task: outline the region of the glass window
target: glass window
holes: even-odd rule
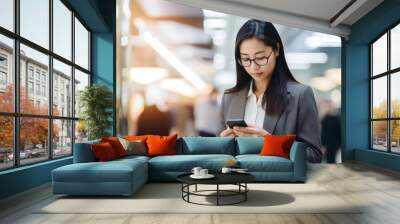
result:
[[[40,84],[36,84],[36,95],[40,95]],[[32,97],[33,97],[33,96],[32,95]]]
[[[75,129],[80,131],[78,135],[73,136],[75,125],[74,116],[79,116],[80,112],[79,103],[79,93],[89,84],[90,52],[90,33],[80,21],[74,17],[74,12],[68,6],[68,1],[58,0],[0,0],[0,112],[12,113],[0,115],[0,170],[47,160],[51,157],[50,152],[54,158],[72,155],[74,138],[87,140],[86,125],[81,125]],[[18,62],[14,61],[14,41],[19,42]],[[15,100],[15,76],[19,81],[19,99]],[[15,35],[11,38],[4,34],[5,29],[16,34],[14,30],[20,30],[19,35]],[[61,62],[52,57],[53,53],[60,56],[71,63]],[[20,18],[16,18],[14,2],[19,2],[19,12]],[[15,121],[19,121],[18,136],[13,133]],[[14,73],[14,67],[18,63],[19,69],[19,74]],[[74,109],[73,99],[76,100],[76,114],[73,113]],[[50,75],[50,60],[52,60],[53,69]],[[15,160],[14,152],[19,155],[20,160]],[[76,72],[76,79],[72,79],[72,72]],[[18,113],[13,110],[16,106],[20,109]],[[50,105],[50,96],[53,100],[53,105]],[[52,89],[50,89],[50,77],[52,81]],[[49,115],[49,106],[53,107]],[[54,44],[50,50],[50,42]],[[52,127],[52,132],[48,133],[50,127]],[[43,115],[39,118],[33,115]],[[52,17],[50,17],[50,10],[52,10]],[[75,41],[75,48],[71,45]],[[12,145],[16,142],[20,145]],[[18,25],[13,23],[19,21]],[[15,105],[16,101],[20,105]]]
[[[49,159],[48,148],[48,119],[39,118],[21,117],[20,120],[20,159],[21,164],[25,164],[37,162],[43,160]]]
[[[59,61],[54,59],[53,62],[53,79],[54,77],[53,86],[54,91],[53,98],[53,114],[65,117],[71,117],[72,115],[72,90],[63,88],[64,82],[65,80],[65,83],[72,83],[72,77],[71,73],[72,71],[71,66],[65,64]],[[58,101],[58,97],[59,93],[58,90],[60,90],[62,104]],[[63,114],[60,108],[63,106],[65,106],[66,110],[65,109]],[[65,104],[64,99],[65,95],[67,99]]]
[[[29,73],[29,79],[33,80],[34,78],[34,74],[33,67],[31,66],[29,66],[28,75]]]
[[[27,39],[47,49],[48,49],[49,45],[49,0],[34,0],[36,1],[28,0],[20,0],[20,31],[21,35]]]
[[[3,71],[0,70],[0,85],[1,85],[5,86],[7,83],[7,74]]]
[[[14,18],[14,0],[1,0],[0,3],[0,26],[7,29],[11,31],[14,31],[14,22],[13,24]]]
[[[2,68],[6,68],[8,64],[7,55],[3,54],[0,54],[0,67]]]
[[[72,26],[71,22],[72,16],[72,12],[59,0],[53,0],[53,39],[54,37],[53,44],[53,51],[66,59],[71,60],[72,36]]]
[[[371,79],[371,103],[372,107],[371,124],[372,148],[378,150],[386,151],[396,153],[400,153],[400,144],[399,140],[400,132],[400,91],[398,87],[400,84],[400,72],[394,70],[400,67],[400,25],[396,25],[393,29],[389,30],[372,44],[370,46],[372,62]],[[391,43],[388,48],[387,42],[389,33],[390,35],[389,41]],[[387,62],[390,62],[390,68],[389,70]],[[390,53],[389,57],[386,56],[389,51]],[[390,111],[387,110],[389,105]]]
[[[76,17],[75,20],[75,63],[86,69],[89,69],[89,33],[86,29]]]
[[[14,127],[13,126],[13,117],[9,116],[0,116],[0,166],[0,170],[8,168],[13,166],[14,162],[13,141],[13,135],[14,137],[13,131]]]
[[[46,86],[43,86],[42,84],[42,92],[41,90],[42,96],[46,96]]]
[[[400,153],[400,120],[392,120],[391,123],[391,151],[396,153]]]
[[[28,84],[29,94],[33,94],[34,92],[34,86],[33,82],[29,81],[31,82],[28,82]]]
[[[20,74],[21,85],[20,88],[20,107],[21,113],[30,114],[37,114],[44,115],[48,114],[48,96],[46,87],[44,95],[39,83],[40,81],[40,70],[44,72],[47,77],[48,71],[48,56],[22,44],[21,45],[21,55],[24,55],[24,57],[21,56],[21,60],[20,67],[21,65]],[[36,83],[36,87],[35,94],[29,95],[26,84],[26,63],[29,59],[29,64],[36,68],[37,74],[37,78],[39,82]],[[33,105],[30,103],[30,99],[35,99],[43,102],[40,104]],[[48,85],[47,80],[44,84]]]
[[[400,24],[391,30],[391,39],[390,37],[391,45],[391,57],[390,55],[391,61],[391,69],[399,68],[400,66]]]
[[[400,118],[400,76],[400,72],[396,73],[391,75],[391,117],[396,118]]]
[[[377,150],[386,151],[387,151],[387,121],[373,121],[372,124],[372,132],[373,148]]]
[[[40,72],[37,68],[36,70],[36,80],[39,81],[40,81]]]
[[[58,120],[53,120],[53,155],[55,157],[59,157],[69,155],[73,154],[72,153],[72,121],[70,120],[64,120],[56,119]]]
[[[387,118],[387,77],[385,76],[373,80],[372,101],[373,109],[372,107],[373,113],[373,117],[371,118]]]
[[[0,112],[14,112],[14,82],[12,64],[8,58],[13,59],[13,40],[4,36],[0,34],[0,49],[0,107]],[[0,11],[1,13],[1,8]]]
[[[372,60],[373,76],[380,74],[387,71],[387,34],[385,34],[377,40],[372,46],[372,53],[373,51]]]
[[[89,75],[80,71],[81,70],[75,69],[75,117],[79,117],[81,113],[80,100],[80,95],[83,90],[89,85]]]
[[[83,120],[77,120],[79,121],[75,121],[75,142],[83,142],[88,140],[88,131],[86,122]]]

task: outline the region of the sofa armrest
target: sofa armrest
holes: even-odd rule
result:
[[[78,163],[95,162],[96,160],[91,150],[91,145],[94,144],[100,143],[100,140],[96,140],[92,141],[84,142],[80,143],[76,143],[74,144],[73,163]]]
[[[306,179],[307,162],[306,155],[306,144],[301,142],[295,141],[292,145],[290,152],[290,159],[293,163],[293,180],[296,181],[305,181]]]

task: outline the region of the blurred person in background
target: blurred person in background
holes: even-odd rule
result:
[[[300,83],[294,78],[288,66],[285,58],[283,44],[279,35],[272,23],[253,19],[247,21],[240,29],[237,35],[235,47],[236,79],[236,85],[232,88],[225,90],[221,105],[220,132],[219,136],[250,136],[283,135],[292,134],[296,135],[296,140],[303,142],[307,145],[306,150],[308,162],[322,162],[320,123],[313,91],[310,87]],[[229,128],[225,124],[228,119],[242,119],[249,125],[246,127],[239,127]]]
[[[174,104],[173,107],[170,107],[173,115],[173,126],[170,132],[171,133],[177,133],[179,137],[180,136],[191,136],[195,135],[193,116],[193,107],[190,103],[189,105],[185,104]]]
[[[325,150],[326,159],[327,163],[336,163],[336,156],[339,148],[341,144],[341,131],[339,111],[337,110],[332,101],[326,101],[325,104],[326,112],[321,122],[321,130],[322,128],[321,135],[322,145],[324,146]]]
[[[150,134],[157,135],[161,135],[165,136],[169,134],[174,122],[173,117],[169,109],[164,105],[157,105],[153,104],[151,105],[147,105],[139,116],[137,125],[138,127],[137,135],[145,135]]]
[[[199,98],[196,102],[194,106],[194,113],[195,127],[198,135],[205,137],[215,137],[218,133],[219,116],[218,93],[214,87],[211,92],[211,93]]]

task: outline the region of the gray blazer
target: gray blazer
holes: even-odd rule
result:
[[[296,140],[307,144],[307,157],[309,162],[321,162],[322,157],[321,146],[321,139],[320,124],[317,107],[312,89],[308,86],[295,82],[291,81],[287,83],[287,89],[288,105],[282,113],[278,115],[271,115],[265,114],[263,128],[270,133],[275,135],[296,134]],[[219,133],[226,128],[225,121],[231,119],[244,119],[245,108],[248,93],[250,85],[245,86],[247,87],[239,91],[232,93],[224,93],[222,100],[220,113],[221,119]]]

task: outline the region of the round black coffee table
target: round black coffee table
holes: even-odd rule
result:
[[[186,174],[178,175],[177,180],[181,182],[183,187],[181,188],[182,194],[182,199],[187,202],[190,203],[202,205],[217,205],[217,206],[238,204],[247,200],[247,193],[249,190],[246,184],[255,180],[255,178],[253,175],[246,173],[230,173],[226,174],[218,173],[213,174],[215,177],[211,179],[194,179],[190,177],[191,173]],[[197,203],[190,200],[190,196],[216,197],[216,204],[207,204]],[[220,203],[221,197],[229,197],[232,196],[241,196],[240,200],[229,203]],[[196,185],[216,185],[216,190],[198,190]],[[220,189],[220,185],[234,185],[238,186],[238,190],[228,190]],[[190,186],[195,185],[195,191],[190,191]],[[215,194],[206,194],[204,193],[215,192]]]

